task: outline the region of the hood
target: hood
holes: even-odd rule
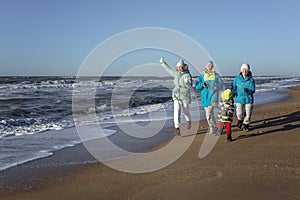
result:
[[[221,96],[224,100],[228,100],[232,98],[231,90],[229,89],[227,89],[223,92],[222,92]]]

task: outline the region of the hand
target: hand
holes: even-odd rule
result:
[[[165,62],[163,57],[161,57],[159,63],[160,61],[160,65],[161,64]]]
[[[218,87],[216,86],[214,86],[214,91],[218,91]]]
[[[244,88],[244,90],[247,94],[249,90],[248,88]]]

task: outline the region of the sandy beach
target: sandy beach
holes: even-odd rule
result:
[[[221,135],[218,142],[209,155],[202,159],[198,157],[199,150],[204,138],[207,125],[205,121],[200,122],[198,133],[189,149],[176,161],[170,165],[160,170],[148,173],[136,174],[121,172],[110,168],[100,163],[91,164],[63,169],[58,168],[52,169],[45,169],[45,174],[40,176],[53,176],[53,179],[45,181],[41,180],[30,183],[33,189],[26,191],[8,193],[2,192],[0,199],[6,200],[59,199],[71,199],[75,200],[90,199],[237,199],[300,199],[300,137],[299,133],[300,127],[300,85],[287,92],[289,96],[286,100],[276,103],[256,106],[253,113],[251,126],[252,130],[244,132],[235,127],[236,119],[233,124],[233,142],[226,142],[226,135]],[[64,152],[71,151],[72,147]]]

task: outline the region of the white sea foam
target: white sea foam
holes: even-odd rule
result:
[[[93,125],[88,125],[84,126],[85,131],[86,129],[86,134],[80,138],[78,136],[75,128],[66,129],[62,130],[55,130],[37,134],[29,135],[23,135],[7,137],[0,139],[0,148],[1,152],[0,159],[0,171],[11,167],[15,166],[41,158],[51,156],[56,151],[67,147],[71,147],[82,142],[90,140],[99,139],[110,136],[116,132],[109,129],[101,129],[101,132],[99,132],[99,126],[95,124]]]

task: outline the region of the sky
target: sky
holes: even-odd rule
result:
[[[92,50],[104,41],[116,35],[129,30],[146,27],[159,27],[177,31],[193,39],[204,48],[224,75],[238,75],[241,64],[246,62],[250,64],[253,75],[271,75],[300,76],[300,54],[300,0],[225,0],[221,1],[209,0],[85,0],[0,0],[0,76],[19,76],[54,75],[63,76],[76,75],[80,67]],[[110,70],[111,75],[121,75],[124,71],[124,66],[119,65]],[[158,62],[160,56],[156,53],[144,60],[145,64],[149,62]],[[125,60],[127,67],[125,71],[135,64],[133,56],[127,56]],[[166,58],[172,66],[176,64],[177,58],[170,56]],[[195,66],[199,71],[203,70],[203,66]],[[139,56],[140,61],[143,62],[143,56]]]

